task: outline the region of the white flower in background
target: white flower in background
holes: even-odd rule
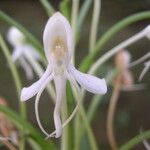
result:
[[[56,102],[54,112],[54,121],[56,132],[55,138],[56,137],[57,138],[61,136],[62,132],[62,125],[60,117],[61,104],[65,97],[66,84],[67,78],[70,82],[72,78],[76,80],[81,86],[90,92],[97,94],[105,94],[107,91],[106,81],[104,79],[100,79],[91,75],[82,73],[80,71],[76,70],[74,66],[70,62],[71,60],[73,47],[73,43],[72,30],[70,25],[66,18],[63,16],[58,12],[57,12],[49,19],[44,30],[43,40],[45,53],[46,57],[48,61],[48,65],[46,70],[42,77],[36,82],[29,87],[26,87],[22,89],[21,96],[21,101],[25,101],[29,99],[37,94],[35,104],[35,110],[37,119],[39,126],[43,132],[44,133],[48,136],[50,135],[43,129],[43,128],[39,120],[39,117],[37,111],[38,111],[38,107],[37,105],[41,94],[47,85],[50,81],[54,80],[55,87],[56,91]]]
[[[28,79],[32,79],[33,77],[33,70],[30,63],[29,59],[35,59],[36,61],[39,60],[40,57],[39,56],[35,49],[30,45],[25,43],[26,40],[25,37],[21,31],[20,31],[15,27],[11,27],[8,32],[7,37],[7,39],[11,45],[12,45],[14,49],[12,54],[12,58],[14,62],[18,65],[19,65],[24,69],[26,76]]]

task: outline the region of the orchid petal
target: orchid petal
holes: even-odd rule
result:
[[[23,34],[19,29],[15,27],[12,27],[8,30],[7,39],[13,47],[15,47],[22,44],[25,40],[25,36]]]
[[[60,117],[61,106],[63,99],[64,101],[65,96],[66,82],[66,78],[63,76],[56,76],[55,75],[54,80],[56,91],[56,96],[57,94],[55,107],[54,110],[54,121],[56,132],[56,133],[55,137],[57,138],[61,136],[62,132],[62,125]]]
[[[79,72],[81,71],[76,70],[74,66],[71,65],[70,64],[68,69],[69,71],[74,77],[82,87],[83,87],[90,92],[97,94],[105,94],[107,91],[107,87],[105,79],[100,79],[91,75],[83,73]]]
[[[37,94],[35,102],[35,112],[37,121],[40,128],[43,133],[47,136],[49,135],[45,130],[42,125],[40,120],[39,115],[38,106],[41,95],[44,90],[49,82],[53,79],[53,74],[52,74],[43,82],[45,83],[43,83],[41,88]]]
[[[45,29],[43,35],[43,40],[45,53],[48,61],[50,62],[50,59],[52,55],[51,54],[51,53],[53,49],[53,44],[52,44],[56,38],[57,37],[61,37],[64,41],[66,43],[68,54],[69,54],[68,61],[71,59],[73,47],[73,39],[72,30],[70,25],[67,19],[62,15],[58,12],[56,13],[51,17],[49,19],[45,27]]]
[[[51,73],[51,67],[49,64],[45,72],[41,78],[36,82],[30,86],[28,87],[23,88],[21,92],[21,101],[25,101],[29,99],[35,95],[37,94],[37,93],[40,89],[43,83],[48,77]]]
[[[21,63],[20,64],[24,70],[27,78],[28,79],[30,80],[33,79],[33,71],[31,67],[28,63],[24,58],[25,57],[21,57],[21,58],[17,60]]]
[[[23,50],[22,51],[22,46],[17,46],[13,51],[12,55],[12,59],[15,63],[16,59],[17,61],[18,59],[22,54]]]
[[[39,54],[37,52],[34,48],[35,47],[33,47],[29,45],[24,45],[24,51],[23,51],[25,55],[29,55],[34,59],[39,60],[40,58]]]

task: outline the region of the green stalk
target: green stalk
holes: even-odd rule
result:
[[[90,126],[89,122],[88,122],[86,114],[82,105],[81,104],[80,108],[79,112],[80,110],[80,114],[83,120],[85,127],[87,131],[88,136],[90,145],[92,150],[98,150],[98,146],[97,145],[96,140]]]
[[[72,43],[74,43],[73,48],[72,52],[73,50],[73,56],[72,61],[74,64],[75,60],[75,48],[76,40],[77,26],[77,20],[79,5],[79,0],[73,0],[72,3],[72,17],[70,18],[72,18],[71,22],[73,33],[73,38],[74,42]]]
[[[9,51],[0,33],[0,46],[6,58],[10,68],[15,84],[17,92],[19,105],[21,116],[24,118],[26,118],[26,107],[24,102],[23,104],[20,100],[20,95],[21,89],[22,87],[20,78],[16,68],[11,58],[10,52]],[[25,150],[25,139],[23,135],[22,138],[22,139],[20,143],[20,150]]]
[[[74,137],[75,135],[74,144],[74,150],[79,150],[80,148],[80,142],[81,138],[79,137],[81,137],[80,132],[80,122],[81,120],[79,112],[76,113],[76,114],[74,126],[75,130],[74,128]]]
[[[96,42],[97,36],[98,26],[100,13],[101,7],[101,0],[94,0],[93,14],[92,19],[91,29],[90,33],[89,42],[89,52],[91,53],[93,50]]]
[[[113,26],[100,38],[96,44],[95,48],[94,48],[93,52],[86,56],[81,63],[79,68],[80,68],[81,71],[86,72],[91,66],[96,58],[99,54],[101,50],[107,43],[111,38],[121,30],[128,26],[129,26],[129,25],[142,20],[149,19],[150,17],[150,11],[144,11],[146,12],[141,12],[127,17],[119,22]]]
[[[72,20],[71,22],[73,33],[74,44],[75,42],[76,44],[75,40],[76,38],[77,24],[78,10],[79,8],[79,0],[73,0],[72,5],[72,18],[71,16]]]
[[[82,5],[80,13],[79,13],[79,19],[78,19],[78,30],[80,30],[83,23],[88,12],[88,11],[92,2],[92,0],[84,0],[84,4]],[[78,32],[79,32],[79,31]]]
[[[68,125],[67,127],[63,129],[63,131],[61,143],[61,150],[68,150],[69,149],[69,145],[68,141],[69,143],[68,134]],[[68,115],[68,108],[66,100],[66,95],[64,99],[66,101],[63,102],[62,111],[62,120],[63,122],[67,119]]]
[[[89,106],[89,108],[87,114],[87,118],[90,123],[92,119],[95,114],[95,113],[97,110],[99,106],[102,101],[102,96],[98,95],[94,95],[94,97],[93,97]]]
[[[44,8],[48,16],[51,16],[55,11],[53,7],[50,2],[51,1],[45,0],[39,0],[42,5]]]
[[[36,48],[44,62],[45,62],[45,57],[43,51],[43,47],[39,41],[26,29],[20,24],[6,14],[4,12],[0,11],[0,20],[4,21],[10,25],[10,26],[14,26],[18,28],[26,37],[27,39],[31,44],[32,45]]]
[[[5,56],[10,67],[11,72],[14,80],[17,92],[18,99],[20,108],[20,111],[23,118],[26,118],[26,110],[25,103],[22,103],[20,100],[20,95],[21,89],[22,87],[20,78],[17,70],[15,65],[12,60],[11,55],[9,51],[7,45],[6,47],[6,43],[5,43],[3,38],[2,37],[0,33],[0,46]]]
[[[142,142],[143,142],[143,139],[147,139],[150,138],[150,130],[149,130],[147,131],[146,131],[142,133],[141,134],[136,136],[130,140],[118,149],[121,150],[129,150],[135,148],[133,147],[137,145]]]
[[[89,123],[87,119],[86,113],[85,113],[84,108],[81,103],[79,109],[79,114],[80,114],[84,124],[85,128],[86,129],[89,140],[90,145],[92,150],[98,150],[98,147],[94,136]],[[80,101],[84,100],[82,98],[82,96],[83,98],[82,93],[78,85],[72,80],[72,81],[74,85],[72,85],[73,93],[76,101]],[[76,143],[79,144],[81,137],[80,131],[82,131],[80,127],[80,119],[75,120],[77,121],[75,128],[75,132],[76,131],[78,132],[75,137],[76,138],[78,139],[74,139],[78,142]],[[79,145],[76,146],[79,147]],[[76,117],[78,117],[77,115]],[[75,150],[77,150],[76,148]]]
[[[71,15],[70,8],[70,4],[71,0],[62,0],[60,3],[59,8],[62,14],[70,21],[70,13]]]

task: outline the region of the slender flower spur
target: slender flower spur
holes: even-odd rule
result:
[[[15,27],[11,27],[8,31],[7,38],[8,42],[12,45],[14,49],[12,55],[12,59],[16,64],[21,66],[25,72],[26,76],[28,79],[32,79],[33,77],[33,70],[31,66],[29,58],[30,59],[35,59],[33,60],[38,61],[40,58],[38,54],[34,48],[30,45],[26,43],[26,39],[22,32],[18,29]]]
[[[57,138],[61,136],[62,132],[62,125],[60,117],[60,112],[61,104],[65,97],[65,90],[67,78],[70,82],[74,79],[84,88],[90,92],[97,94],[104,94],[107,92],[107,88],[106,83],[104,79],[100,79],[91,75],[86,74],[82,73],[75,69],[75,67],[71,64],[71,60],[73,47],[73,41],[72,30],[70,25],[66,18],[58,12],[56,12],[48,21],[45,27],[43,37],[44,48],[46,57],[48,61],[48,65],[46,70],[42,77],[39,80],[29,87],[26,87],[22,89],[21,96],[21,101],[25,101],[37,94],[35,102],[35,111],[38,124],[41,129],[46,136],[50,135],[45,131],[40,122],[38,114],[38,102],[42,92],[50,81],[54,80],[55,87],[56,91],[56,102],[54,110],[54,121],[56,134],[55,137]]]

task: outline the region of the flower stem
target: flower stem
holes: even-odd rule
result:
[[[75,55],[74,51],[75,49],[76,39],[77,25],[77,20],[79,5],[79,0],[73,0],[72,5],[72,18],[71,16],[72,20],[71,22],[72,26],[73,34],[73,38],[74,42],[72,43],[74,43],[73,47],[73,51],[72,49],[73,53],[72,61],[74,64],[75,60]]]
[[[78,25],[78,30],[80,30],[86,16],[86,14],[87,14],[89,9],[92,2],[92,0],[84,0],[84,2],[81,8],[81,10],[79,14]]]
[[[14,80],[17,92],[19,105],[21,115],[25,120],[26,116],[26,106],[24,102],[23,104],[20,100],[20,96],[21,88],[22,87],[20,78],[16,68],[11,58],[10,52],[9,51],[0,33],[0,46],[5,56],[10,67],[11,72]],[[20,150],[24,150],[25,148],[25,140],[22,134],[22,139],[20,143]]]
[[[143,141],[143,139],[147,139],[150,138],[150,130],[143,132],[142,134],[140,133],[141,134],[134,137],[126,143],[119,148],[119,150],[129,150],[134,148],[134,146],[135,146]]]
[[[26,118],[26,110],[25,103],[22,103],[20,100],[20,95],[21,87],[22,87],[20,78],[17,70],[13,62],[9,51],[0,33],[0,46],[5,56],[10,67],[11,72],[14,79],[15,84],[17,92],[19,103],[20,107],[20,111],[23,118]]]
[[[114,116],[115,112],[118,99],[120,90],[120,86],[121,86],[119,82],[116,82],[114,86],[113,94],[112,94],[109,105],[108,109],[107,120],[107,127],[106,125],[107,129],[107,132],[108,140],[112,150],[117,150],[117,144],[116,139],[114,133],[114,125],[113,127],[114,120]]]
[[[69,149],[69,145],[68,140],[69,142],[68,135],[68,127],[64,128],[62,136],[61,145],[61,150],[68,150]],[[61,112],[62,116],[62,120],[63,122],[67,119],[68,113],[68,108],[66,100],[66,96],[65,96],[62,108],[62,114]]]
[[[89,123],[87,119],[87,117],[83,107],[81,103],[79,109],[79,114],[81,115],[85,128],[86,129],[89,140],[90,145],[92,150],[98,150],[98,148],[95,137],[94,136]],[[75,100],[78,101],[82,101],[82,93],[77,83],[75,81],[74,83],[74,87],[72,84],[73,91],[74,97],[75,95]],[[80,119],[77,119],[77,125],[74,127],[76,127],[75,131],[78,131],[76,132],[80,133],[80,128],[81,130],[80,125]],[[79,143],[76,144],[79,144],[81,136],[81,134],[76,134],[78,136],[74,137],[78,139],[75,140]],[[78,145],[77,145],[78,147],[80,146]],[[77,150],[76,148],[75,150]]]
[[[101,7],[101,0],[94,0],[93,15],[92,19],[91,32],[89,42],[89,51],[92,52],[95,46],[97,34],[97,31],[98,27],[97,29],[98,25],[99,19]]]

